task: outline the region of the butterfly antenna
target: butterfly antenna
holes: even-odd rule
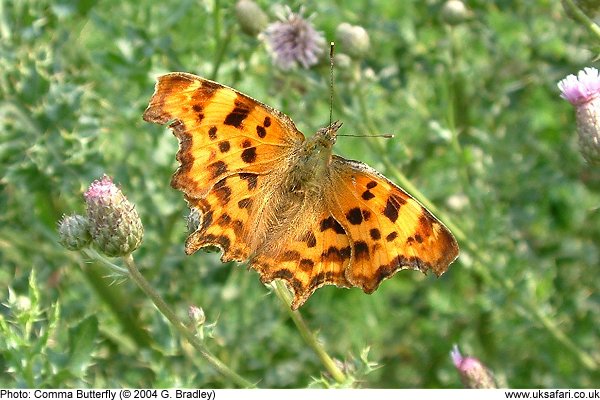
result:
[[[332,40],[330,43],[330,52],[329,56],[330,60],[330,121],[329,126],[331,126],[333,122],[332,117],[333,112],[334,90],[334,48],[335,44]]]
[[[364,135],[358,134],[340,134],[336,136],[353,137],[361,137],[378,138],[382,138],[389,139],[394,138],[395,135],[393,134],[377,134],[373,135],[365,134]]]

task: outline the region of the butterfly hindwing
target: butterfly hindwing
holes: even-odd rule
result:
[[[252,230],[248,228],[253,225],[253,210],[260,199],[262,192],[262,182],[263,176],[249,173],[240,173],[223,178],[213,186],[205,197],[198,199],[187,196],[188,205],[200,213],[201,219],[197,230],[188,237],[185,248],[187,254],[192,254],[201,248],[214,245],[220,247],[223,252],[221,259],[223,262],[232,261],[243,261],[249,258],[253,250],[251,246],[251,238]]]
[[[348,287],[352,286],[346,278],[345,273],[350,263],[351,252],[349,239],[345,231],[329,212],[323,210],[308,228],[280,245],[265,249],[250,261],[252,267],[259,272],[264,283],[268,283],[275,279],[283,279],[294,292],[294,298],[292,304],[292,309],[296,309],[302,305],[316,289],[324,285],[335,285],[339,287]]]
[[[408,268],[420,270],[424,272],[432,271],[437,275],[444,273],[450,264],[458,255],[458,245],[450,231],[426,209],[410,195],[373,169],[362,163],[334,156],[331,164],[332,184],[328,198],[332,199],[330,206],[333,215],[342,225],[347,232],[350,239],[352,250],[352,258],[350,266],[346,272],[346,278],[355,286],[361,287],[365,292],[370,293],[376,290],[382,280],[390,277],[399,270]]]

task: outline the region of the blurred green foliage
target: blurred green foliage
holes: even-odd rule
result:
[[[363,26],[371,37],[371,51],[365,59],[336,68],[334,115],[345,122],[343,133],[396,133],[396,139],[339,138],[337,153],[365,161],[398,182],[406,175],[439,210],[438,215],[452,227],[461,245],[461,257],[440,280],[413,272],[400,272],[369,297],[357,289],[320,288],[301,310],[331,356],[345,363],[365,387],[461,387],[448,353],[454,343],[481,360],[509,387],[594,387],[600,380],[600,283],[594,276],[600,266],[600,172],[584,164],[577,150],[573,109],[557,95],[556,81],[593,63],[599,40],[566,16],[559,1],[469,1],[472,19],[451,28],[440,21],[441,0],[393,2],[356,0],[305,3],[315,25],[330,41],[342,21]],[[62,213],[82,212],[84,187],[104,173],[111,175],[135,205],[145,225],[145,239],[135,256],[143,274],[182,317],[191,303],[203,307],[211,327],[205,342],[224,363],[260,387],[298,387],[329,385],[318,358],[308,349],[276,297],[260,283],[257,274],[239,266],[219,263],[218,254],[183,255],[185,201],[168,185],[176,164],[177,140],[166,130],[140,120],[153,89],[155,75],[170,71],[187,71],[220,81],[286,112],[307,135],[329,122],[328,62],[310,70],[283,72],[273,67],[261,41],[243,34],[236,23],[232,2],[171,0],[161,2],[0,0],[0,319],[0,387],[174,387],[232,387],[183,341],[132,282],[113,282],[99,264],[59,247],[55,226]],[[273,19],[269,1],[258,1]],[[380,365],[372,371],[369,361]]]

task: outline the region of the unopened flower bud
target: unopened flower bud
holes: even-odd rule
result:
[[[498,388],[491,373],[478,359],[471,357],[463,357],[460,352],[457,345],[454,345],[453,349],[450,354],[454,364],[456,367],[460,375],[464,386],[468,388],[481,389],[485,389]]]
[[[235,11],[238,22],[242,31],[251,36],[256,36],[268,25],[268,17],[258,5],[253,0],[239,0],[235,7]]]
[[[576,109],[576,121],[580,150],[584,158],[591,164],[600,165],[600,80],[599,71],[595,68],[585,68],[576,75],[570,75],[560,81],[557,85],[561,91],[561,97],[570,102]]]
[[[78,215],[72,215],[68,216],[64,215],[58,225],[59,241],[61,245],[69,250],[76,251],[88,246],[91,241],[90,228],[88,220],[84,216]]]
[[[350,67],[352,63],[350,56],[344,53],[335,53],[334,56],[334,64],[336,68],[337,69],[342,70],[346,69]]]
[[[370,47],[370,41],[368,33],[363,27],[343,22],[336,28],[336,36],[340,43],[342,49],[345,53],[354,58],[361,58],[368,54]]]
[[[107,175],[100,180],[95,180],[84,194],[87,208],[87,213],[93,243],[100,251],[109,256],[125,256],[137,249],[141,243],[143,235],[143,226],[134,205],[129,202],[122,192]]]
[[[190,320],[194,325],[198,326],[204,324],[204,323],[206,319],[205,314],[202,308],[194,305],[190,305],[188,309],[188,315]]]
[[[471,18],[472,13],[465,5],[462,1],[458,0],[448,0],[443,4],[441,11],[441,17],[442,21],[450,25],[457,25],[462,23],[466,21]]]

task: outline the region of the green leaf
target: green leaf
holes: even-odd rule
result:
[[[82,321],[77,325],[69,329],[69,364],[73,372],[78,371],[83,373],[89,364],[92,356],[95,345],[95,340],[98,333],[98,319],[94,316],[90,316]]]

